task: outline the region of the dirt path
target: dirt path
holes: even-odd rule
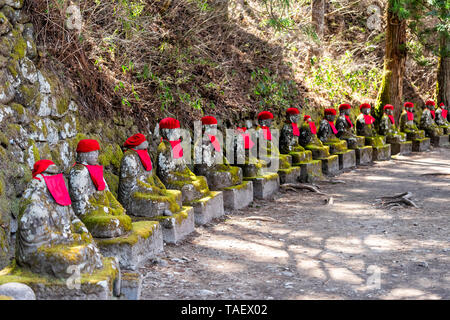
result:
[[[337,178],[346,184],[321,184],[321,190],[335,197],[333,206],[324,204],[325,197],[313,194],[308,191],[279,193],[273,201],[257,201],[248,209],[232,212],[222,221],[200,228],[181,245],[166,245],[164,256],[140,269],[145,276],[142,293],[142,299],[450,299],[450,149],[436,149],[431,152],[402,157],[342,174]],[[371,206],[376,197],[396,194],[410,190],[420,208],[384,210]]]

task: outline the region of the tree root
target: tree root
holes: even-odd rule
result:
[[[321,195],[328,196],[328,195],[319,191],[317,186],[307,184],[297,183],[288,183],[280,185],[280,188],[285,190],[298,191],[295,189],[305,189],[318,194]]]
[[[412,195],[410,192],[407,192],[392,196],[379,197],[381,198],[377,199],[374,204],[381,208],[386,208],[391,210],[397,207],[410,207],[418,208],[418,207],[415,203],[415,202],[410,199]]]

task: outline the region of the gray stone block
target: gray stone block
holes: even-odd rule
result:
[[[380,147],[372,147],[373,149],[373,156],[372,160],[375,161],[385,161],[390,159],[391,155],[391,146],[390,144],[386,144]]]
[[[403,155],[407,155],[412,153],[412,142],[410,141],[405,141],[407,142],[391,143],[391,155],[395,155],[398,154]]]
[[[446,147],[450,145],[449,136],[450,135],[442,135],[440,136],[435,136],[431,138],[431,142],[434,147]]]
[[[231,187],[223,189],[223,196],[224,208],[228,210],[234,210],[241,209],[246,207],[253,202],[253,181],[245,181],[240,185]]]
[[[166,243],[177,243],[195,230],[194,208],[189,206],[183,206],[181,212],[180,212],[168,217],[160,217],[159,221],[162,227],[163,238]]]
[[[339,157],[336,155],[333,155],[320,159],[322,163],[322,171],[324,175],[336,175],[340,172],[339,165]]]
[[[139,273],[127,272],[123,272],[122,275],[121,289],[121,293],[119,299],[122,300],[140,300],[141,295],[142,283],[142,277]]]
[[[304,182],[311,183],[322,178],[323,174],[322,173],[322,165],[321,160],[312,160],[312,161],[304,163],[298,164],[301,168],[301,172],[299,180],[300,182]]]
[[[126,269],[135,270],[144,262],[148,259],[155,257],[159,253],[163,251],[163,235],[160,223],[155,221],[140,221],[132,223],[132,229],[129,234],[117,238],[101,239],[95,238],[96,242],[103,256],[108,257],[116,257],[118,260],[121,268]]]
[[[348,151],[337,153],[337,154],[339,158],[339,169],[342,170],[343,170],[356,167],[356,155],[355,150],[346,150]]]
[[[244,179],[253,182],[253,186],[254,198],[259,199],[268,199],[272,197],[279,190],[280,182],[279,177],[277,173],[269,173],[263,176],[251,178],[246,178]]]
[[[218,218],[224,215],[223,193],[220,191],[211,191],[211,195],[190,203],[194,209],[195,225],[203,225],[209,222],[214,218]]]
[[[36,300],[36,298],[35,294],[32,289],[28,286],[24,284],[15,282],[11,282],[1,285],[0,286],[0,296],[8,296],[14,299],[15,300]]]
[[[425,138],[421,139],[416,139],[412,140],[412,151],[415,152],[423,152],[429,150],[431,145],[431,139],[429,138]]]
[[[298,180],[301,174],[301,168],[299,167],[295,167],[295,166],[288,169],[281,169],[277,172],[279,176],[280,182],[281,184],[288,183],[294,183],[298,182]]]
[[[373,154],[373,150],[371,146],[364,146],[366,147],[362,147],[355,149],[356,159],[356,164],[364,166],[364,165],[368,165],[372,162]]]

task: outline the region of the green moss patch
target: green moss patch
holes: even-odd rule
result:
[[[99,246],[120,245],[126,244],[133,245],[137,243],[141,239],[148,239],[153,233],[159,224],[158,222],[154,221],[138,221],[132,223],[132,227],[130,233],[126,235],[114,238],[102,239],[96,239],[96,241]]]

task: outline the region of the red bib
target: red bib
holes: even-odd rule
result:
[[[446,119],[448,114],[448,110],[446,109],[442,109],[442,113],[441,113],[443,118]]]
[[[335,127],[334,123],[332,121],[328,121],[329,124],[334,134],[337,134],[338,132],[336,128]]]
[[[237,131],[240,132],[244,139],[244,148],[248,150],[253,148],[254,144],[252,140],[250,138],[250,134],[243,133],[248,129],[244,127],[240,128],[238,126]]]
[[[56,175],[46,176],[42,175],[49,191],[53,198],[54,198],[55,202],[62,206],[68,206],[72,204],[67,188],[64,181],[63,174],[61,173]]]
[[[147,150],[146,149],[142,150],[136,150],[131,148],[129,149],[135,151],[138,155],[145,170],[147,171],[151,171],[152,169],[152,164],[150,156]]]
[[[392,124],[395,125],[395,120],[393,115],[388,115],[389,118]]]
[[[269,141],[273,140],[272,139],[272,137],[271,133],[270,128],[266,126],[262,126],[261,129],[262,127],[264,138]]]
[[[292,126],[294,136],[299,136],[300,134],[300,133],[297,123],[293,123],[291,124]]]
[[[172,147],[172,150],[173,158],[176,159],[182,158],[184,154],[183,149],[181,144],[181,140],[176,140],[174,141],[169,141]]]
[[[375,119],[375,118],[370,115],[368,115],[364,114],[364,119],[366,124],[369,125],[374,123]]]
[[[435,119],[435,110],[430,110],[430,112],[432,115],[433,119]]]
[[[99,165],[84,165],[88,170],[90,174],[90,176],[95,186],[98,191],[102,191],[106,189],[106,185],[104,181],[103,174],[103,166]]]
[[[309,122],[309,124],[310,130],[312,134],[316,134],[317,132],[317,130],[314,122],[313,121]]]
[[[353,128],[353,124],[349,116],[347,115],[345,115],[346,120],[348,124],[349,124],[351,128]]]
[[[209,135],[208,133],[208,136],[214,148],[217,152],[220,152],[221,150],[219,141],[217,139],[214,135]]]
[[[407,117],[408,121],[413,121],[414,119],[414,113],[407,111]]]

